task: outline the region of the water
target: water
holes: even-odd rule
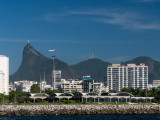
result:
[[[69,116],[65,115],[51,116],[0,116],[0,120],[150,120],[154,119],[155,120],[160,120],[160,115],[154,114],[150,115],[67,115]]]

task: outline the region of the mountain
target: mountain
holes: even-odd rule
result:
[[[25,47],[24,48],[23,53],[23,57],[22,62],[17,72],[16,72],[12,75],[10,75],[10,82],[22,80],[28,80],[39,81],[41,76],[43,80],[43,68],[46,68],[46,79],[48,83],[51,83],[51,74],[53,66],[53,64],[52,66],[53,60],[51,59],[46,57],[37,51],[32,47],[30,43],[27,43]],[[62,72],[62,78],[67,78],[65,79],[72,78],[77,78],[78,76],[74,70],[67,64],[65,62],[58,60],[60,59],[55,59],[54,63],[55,65],[56,70],[61,70]]]
[[[99,82],[103,82],[103,77],[107,76],[106,75],[106,70],[108,65],[110,65],[110,63],[103,61],[99,59],[88,59],[88,60],[81,62],[75,65],[70,66],[72,67],[74,71],[75,70],[77,74],[81,77],[85,75],[91,75],[95,80],[95,81]],[[146,63],[144,64],[148,66],[148,83],[151,84],[152,84],[153,80],[159,80],[160,78],[160,62],[157,61],[149,57],[141,56],[136,58],[125,62],[125,64],[132,63],[139,65],[141,63]]]
[[[103,82],[104,78],[104,77],[108,76],[106,75],[107,73],[107,66],[111,64],[110,63],[103,61],[99,59],[93,58],[95,59],[89,59],[85,61],[79,63],[75,65],[73,65],[71,66],[73,70],[75,70],[77,74],[81,77],[85,75],[91,75],[93,77],[96,82]]]
[[[46,68],[46,79],[49,84],[51,83],[51,79],[52,63],[52,59],[46,57],[37,51],[32,47],[30,43],[27,43],[23,51],[23,57],[22,62],[17,72],[16,72],[12,75],[10,75],[10,82],[22,80],[28,80],[39,81],[41,75],[42,79],[43,79],[43,68]],[[82,76],[87,75],[91,75],[97,83],[98,82],[103,82],[105,76],[106,78],[107,66],[111,64],[111,63],[106,62],[99,59],[93,58],[94,59],[89,59],[81,62],[77,64],[69,66],[69,65],[62,61],[58,59],[55,59],[55,68],[62,71],[62,78],[68,79],[71,78],[82,78]],[[125,61],[126,65],[128,63],[133,63],[137,64],[144,63],[148,66],[149,76],[149,83],[151,84],[153,80],[160,79],[160,62],[157,61],[152,59],[152,58],[142,56],[126,62]]]
[[[148,66],[148,75],[149,73],[148,80],[149,84],[152,84],[152,81],[155,80],[159,80],[160,78],[160,62],[157,61],[152,59],[153,58],[148,57],[140,56],[142,57],[138,57],[132,60],[126,62],[126,64],[129,63],[133,63],[137,64],[137,65],[141,63],[146,63],[144,64]]]

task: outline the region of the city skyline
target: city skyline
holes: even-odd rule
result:
[[[54,1],[48,0],[47,2],[42,0],[27,1],[23,1],[17,0],[13,1],[9,0],[10,1],[0,1],[0,13],[2,17],[0,21],[1,30],[0,35],[0,46],[1,50],[0,54],[3,55],[9,56],[10,60],[10,74],[16,72],[21,63],[23,49],[28,40],[30,40],[31,45],[45,56],[50,57],[52,54],[48,52],[48,49],[56,49],[55,54],[57,58],[62,60],[69,64],[75,64],[81,61],[88,59],[89,51],[93,51],[96,58],[113,63],[117,63],[123,61],[129,60],[136,57],[141,56],[148,56],[160,61],[160,57],[156,54],[160,50],[159,46],[160,16],[159,14],[160,8],[159,9],[160,1],[158,0],[125,0],[121,1],[117,0],[113,1],[99,1],[95,0],[69,1],[61,0],[63,1]]]

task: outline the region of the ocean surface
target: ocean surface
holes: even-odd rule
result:
[[[0,120],[160,120],[160,115],[154,114],[150,115],[67,115],[69,116],[65,115],[45,116],[0,116]]]

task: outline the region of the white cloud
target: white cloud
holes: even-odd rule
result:
[[[113,57],[105,60],[112,63],[116,63],[125,62],[131,59],[131,57],[127,56],[120,56],[116,57]]]
[[[133,28],[140,29],[145,29],[156,30],[160,30],[160,24],[158,23],[150,23],[146,24],[135,24],[134,23]]]
[[[122,10],[117,10],[99,9],[89,9],[87,10],[75,10],[65,11],[60,13],[48,14],[43,17],[43,20],[51,22],[52,21],[57,21],[61,20],[66,21],[68,18],[70,22],[71,21],[76,20],[78,19],[73,19],[77,17],[77,15],[80,19],[79,20],[84,20],[88,19],[93,22],[97,22],[107,24],[119,25],[121,28],[128,29],[134,29],[143,30],[141,29],[148,30],[160,30],[160,22],[155,21],[155,18],[151,17],[146,17],[142,15],[132,11]]]

